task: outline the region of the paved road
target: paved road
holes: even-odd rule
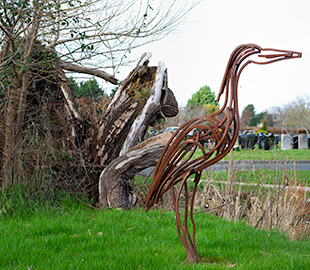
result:
[[[253,170],[262,169],[277,170],[282,169],[293,170],[291,169],[295,168],[298,170],[305,171],[310,171],[310,160],[299,160],[295,161],[295,165],[292,161],[286,163],[277,161],[260,161],[254,160],[256,161],[235,161],[235,169],[242,169]],[[209,167],[205,170],[223,171],[228,169],[229,161],[221,161],[216,164]],[[137,174],[143,176],[152,175],[152,172],[154,168],[152,167],[153,168],[148,168],[144,170]]]

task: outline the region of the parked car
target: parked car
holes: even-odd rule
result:
[[[150,132],[150,137],[156,136],[158,133],[159,132],[154,130]]]
[[[163,131],[165,132],[171,130],[173,133],[177,131],[179,127],[168,127]]]

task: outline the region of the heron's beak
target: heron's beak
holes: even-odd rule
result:
[[[257,56],[264,58],[266,58],[267,62],[274,62],[282,60],[297,58],[301,58],[302,57],[302,53],[293,51],[278,50],[272,49],[262,49],[260,54]]]

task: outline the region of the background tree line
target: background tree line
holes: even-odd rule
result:
[[[278,106],[272,107],[257,114],[253,104],[249,104],[242,110],[240,122],[241,128],[262,126],[265,122],[268,127],[280,127],[289,132],[295,129],[303,129],[309,134],[310,122],[310,96],[308,95],[298,97],[286,105],[285,103],[282,107]],[[183,122],[192,118],[213,113],[219,109],[219,105],[216,101],[216,96],[209,86],[204,86],[191,96],[193,97],[187,101],[187,105],[183,108],[179,108],[179,113],[177,117],[165,119],[165,123],[158,122],[158,127],[155,128],[163,129],[169,126],[180,126]],[[77,97],[99,98],[98,97],[107,96],[99,86],[97,81],[93,78],[79,84],[76,83],[72,77],[69,77],[70,86],[73,90],[74,95]]]
[[[308,94],[303,96],[299,96],[294,100],[288,103],[281,106],[275,106],[268,109],[260,113],[256,114],[255,109],[253,104],[249,104],[243,109],[240,122],[241,122],[241,127],[246,127],[261,126],[265,120],[268,127],[277,127],[281,128],[286,132],[290,133],[298,129],[303,129],[309,136],[310,124],[310,97]]]
[[[72,76],[68,78],[68,84],[70,88],[71,88],[73,92],[73,96],[76,98],[86,97],[92,99],[92,100],[96,100],[101,97],[106,96],[104,97],[109,97],[99,85],[98,81],[94,78],[92,78],[86,81],[82,81],[78,83],[77,83],[75,79]]]
[[[241,129],[253,127],[262,127],[265,123],[267,127],[278,127],[288,133],[292,132],[297,129],[303,129],[310,136],[310,95],[303,95],[305,96],[300,96],[288,103],[281,106],[275,106],[261,112],[257,113],[253,104],[248,104],[242,111],[240,118],[240,123]],[[183,108],[179,108],[180,114],[175,118],[168,119],[164,126],[178,126],[188,119],[204,115],[208,115],[218,110],[219,106],[215,99],[215,93],[211,91],[210,87],[206,86],[202,86],[197,92],[193,94],[191,99],[188,100],[187,105]]]
[[[307,95],[300,96],[288,103],[281,106],[275,106],[269,109],[272,116],[274,123],[274,125],[282,127],[289,132],[296,129],[303,129],[309,136],[310,126],[310,94],[305,94]]]

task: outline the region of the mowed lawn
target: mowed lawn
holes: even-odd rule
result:
[[[236,160],[270,160],[277,161],[275,160],[283,161],[306,160],[310,160],[310,150],[302,150],[296,149],[286,150],[274,149],[270,150],[256,149],[252,150],[246,149],[242,149],[238,151],[236,150],[233,151],[233,159]],[[197,149],[194,154],[193,158],[196,158],[202,156],[202,151],[199,149]],[[230,159],[230,155],[228,154],[221,160],[228,160]]]
[[[310,160],[310,150],[301,150],[297,149],[285,150],[276,149],[268,150],[258,149],[250,150],[246,149],[248,150],[234,151],[234,159],[239,160],[280,160],[284,161],[293,160]],[[229,155],[225,157],[225,160],[229,160]]]
[[[111,210],[98,211],[79,206],[80,207],[66,207],[62,209],[39,211],[29,214],[17,213],[10,216],[2,216],[0,220],[0,269],[7,269],[152,269],[279,269],[310,269],[310,241],[305,239],[293,241],[289,239],[282,233],[275,231],[266,231],[247,226],[244,222],[229,222],[207,214],[200,214],[195,216],[197,228],[197,245],[202,263],[198,265],[188,265],[185,251],[177,235],[174,216],[173,212],[157,211],[150,210],[147,214],[141,207],[131,211]]]

